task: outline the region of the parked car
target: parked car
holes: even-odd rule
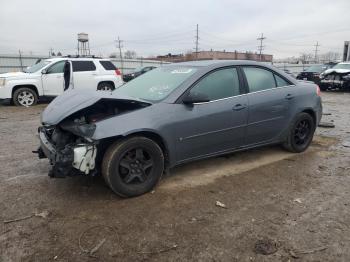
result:
[[[219,61],[211,60],[171,64],[160,67],[129,82],[112,92],[78,92],[71,90],[58,97],[47,106],[42,115],[42,125],[39,129],[40,146],[37,152],[40,158],[48,158],[53,166],[50,177],[64,177],[75,173],[91,175],[101,172],[106,182],[114,192],[123,197],[136,196],[150,191],[160,179],[164,170],[187,162],[271,144],[281,144],[290,152],[303,152],[311,143],[315,129],[321,119],[322,111],[320,92],[317,85],[307,82],[300,82],[281,71],[272,67],[252,61]]]
[[[295,78],[295,75],[288,69],[283,69],[284,72],[294,78]]]
[[[126,74],[123,75],[123,79],[126,83],[127,82],[147,72],[156,68],[157,67],[152,66],[148,66],[146,67],[142,67],[136,68],[133,72]]]
[[[321,90],[331,90],[335,89],[344,90],[350,90],[350,62],[342,62],[327,70],[320,74],[320,86]]]
[[[120,72],[109,59],[91,58],[85,58],[62,57],[56,58],[45,59],[21,72],[17,72],[0,74],[0,100],[11,100],[16,106],[30,106],[35,105],[40,98],[47,97],[54,97],[62,94],[65,89],[69,87],[79,89],[102,90],[112,90],[123,84]],[[64,78],[64,67],[70,71],[65,71],[66,75]],[[67,87],[64,86],[64,79],[66,78]]]
[[[305,70],[297,75],[297,79],[311,81],[319,85],[320,83],[320,74],[324,71],[335,65],[331,63],[327,63],[329,64],[317,65],[313,65],[309,67]]]

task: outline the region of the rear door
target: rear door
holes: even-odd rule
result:
[[[295,87],[285,79],[269,69],[263,67],[245,66],[243,70],[249,90],[248,97],[249,110],[246,143],[249,146],[257,144],[271,142],[279,139],[279,135],[288,127],[290,121],[289,110],[290,105],[295,95]]]
[[[217,70],[207,75],[198,82],[195,86],[191,88],[190,93],[200,93],[207,96],[211,101],[192,105],[180,105],[181,114],[183,117],[174,125],[176,130],[177,152],[177,159],[180,162],[199,157],[231,150],[242,146],[244,142],[248,108],[247,107],[247,98],[245,94],[242,95],[240,91],[240,83],[237,68],[226,68]]]
[[[97,79],[96,81],[97,71],[96,66],[93,61],[89,60],[72,60],[71,63],[72,63],[73,73],[74,88],[79,89],[88,89],[97,90]]]
[[[44,91],[44,95],[49,96],[57,96],[63,93],[64,88],[63,79],[63,73],[64,65],[66,61],[62,60],[55,63],[48,67],[45,74],[42,74],[42,83]]]

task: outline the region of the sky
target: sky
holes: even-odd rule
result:
[[[273,54],[275,58],[298,57],[302,53],[314,53],[315,45],[318,41],[320,53],[333,52],[342,52],[344,41],[350,39],[350,0],[289,0],[238,0],[178,0],[174,1],[160,0],[94,0],[33,0],[29,1],[17,0],[0,0],[0,54],[10,54],[19,52],[46,55],[52,47],[56,54],[59,50],[64,54],[75,54],[77,45],[77,33],[84,32],[88,33],[91,52],[96,55],[108,55],[117,51],[115,39],[121,37],[124,52],[131,49],[143,57],[159,55],[184,53],[195,49],[196,24],[199,24],[199,50],[258,51],[258,36],[263,33],[266,38],[263,43],[264,53]]]

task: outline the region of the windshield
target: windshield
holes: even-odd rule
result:
[[[28,73],[32,73],[36,72],[41,69],[45,66],[51,62],[47,60],[43,60],[39,62],[40,63],[35,64],[32,66],[28,68],[23,70],[24,72]]]
[[[181,84],[187,79],[195,73],[198,69],[191,67],[168,66],[166,67],[162,67],[152,70],[148,73],[140,76],[129,82],[117,89],[115,89],[114,94],[119,95],[137,98],[143,100],[154,101],[154,102],[162,100],[167,96]]]
[[[350,70],[350,64],[344,64],[340,63],[336,65],[331,69],[345,69]]]
[[[327,69],[327,66],[323,65],[316,65],[312,66],[306,69],[305,71],[308,72],[315,72],[319,73]]]

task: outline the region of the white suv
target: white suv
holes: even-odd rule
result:
[[[54,58],[45,59],[21,72],[17,72],[0,74],[0,100],[11,100],[15,105],[22,106],[28,106],[35,105],[40,97],[54,97],[60,95],[68,88],[76,88],[98,90],[112,90],[122,85],[123,81],[120,72],[109,59],[69,57]]]

